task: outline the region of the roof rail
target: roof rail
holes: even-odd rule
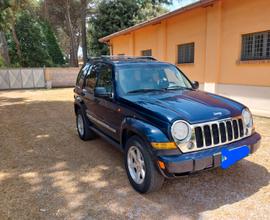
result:
[[[136,56],[120,55],[102,55],[101,58],[106,59],[112,59],[110,60],[119,59],[143,59],[152,60],[156,60],[154,57],[150,56]]]
[[[100,57],[88,57],[87,59],[89,62],[94,61],[100,59]]]
[[[89,62],[99,60],[111,61],[124,60],[130,60],[134,59],[138,60],[142,59],[140,60],[150,60],[154,61],[158,60],[151,56],[135,56],[119,55],[103,55],[99,57],[92,57],[88,58],[88,60]]]
[[[138,56],[133,58],[137,59],[141,59],[154,60],[156,61],[157,59],[151,56]]]

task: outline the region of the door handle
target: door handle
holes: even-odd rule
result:
[[[85,96],[87,91],[84,89],[83,89],[81,93],[82,96]]]

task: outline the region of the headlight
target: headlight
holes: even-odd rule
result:
[[[242,116],[244,125],[248,128],[252,128],[253,126],[253,120],[251,112],[247,109],[244,109],[242,112]]]
[[[191,129],[189,125],[186,122],[182,121],[177,121],[172,125],[171,130],[172,136],[179,141],[183,141],[189,138],[191,133]]]

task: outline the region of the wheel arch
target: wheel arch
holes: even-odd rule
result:
[[[165,134],[158,128],[148,123],[138,119],[132,118],[127,117],[122,123],[121,128],[120,144],[123,149],[125,148],[125,145],[128,139],[134,135],[138,136],[148,143],[149,143],[149,147],[151,142],[169,142],[169,140]]]
[[[74,110],[75,114],[77,114],[79,109],[85,109],[85,105],[84,102],[79,102],[75,101],[74,104]]]

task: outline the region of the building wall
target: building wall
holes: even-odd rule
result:
[[[207,91],[221,94],[235,99],[247,105],[255,112],[265,112],[262,114],[270,116],[270,60],[258,61],[240,62],[242,38],[243,34],[266,31],[270,30],[270,0],[220,0],[206,7],[200,7],[172,17],[156,24],[147,26],[123,36],[116,37],[111,40],[113,47],[113,54],[122,54],[140,56],[142,50],[151,49],[153,56],[160,60],[167,61],[177,65],[192,80],[196,80],[203,84],[202,88]],[[177,64],[177,45],[191,42],[195,43],[195,60],[193,64]]]
[[[167,54],[166,61],[177,65],[190,79],[199,81],[200,82],[204,82],[205,55],[205,39],[206,19],[205,21],[206,14],[204,8],[200,8],[188,12],[184,14],[179,15],[167,20]],[[194,60],[195,60],[193,64],[183,64],[181,65],[177,64],[177,47],[179,44],[192,43],[193,41],[195,44],[195,49]]]
[[[121,36],[118,37],[113,39],[111,43],[112,45],[112,53],[115,55],[123,54],[128,55],[133,55],[133,54],[132,50],[131,52],[129,51],[130,47],[129,45],[130,45],[129,41],[130,37],[130,34]]]
[[[134,33],[134,53],[132,53],[136,56],[140,56],[142,55],[141,52],[143,50],[152,49],[152,56],[157,57],[158,48],[157,41],[158,40],[157,33],[157,26],[159,25],[153,25],[137,31],[137,32]]]
[[[249,0],[225,0],[222,4],[222,15],[221,56],[221,65],[218,82],[228,84],[254,85],[257,86],[270,86],[270,62],[263,63],[259,61],[244,62],[240,62],[241,46],[241,35],[243,34],[270,30],[270,0],[255,0],[257,1]]]

